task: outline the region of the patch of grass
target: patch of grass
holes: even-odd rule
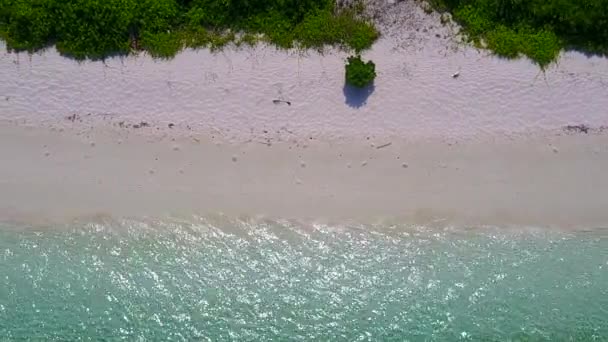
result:
[[[184,47],[184,42],[181,34],[173,34],[165,32],[155,33],[146,33],[141,38],[141,46],[149,52],[154,57],[167,59],[172,57]]]
[[[228,32],[220,33],[215,33],[209,36],[210,38],[209,46],[212,51],[216,51],[221,49],[232,42],[235,41],[236,35],[231,31],[226,31]]]
[[[345,77],[346,83],[355,87],[359,88],[363,88],[371,84],[374,80],[376,76],[375,65],[372,61],[364,62],[359,55],[348,57],[346,66],[345,67]]]
[[[320,48],[326,45],[338,46],[347,49],[352,49],[357,52],[364,50],[370,47],[378,37],[378,33],[372,25],[358,18],[351,11],[347,11],[336,15],[322,12],[309,16],[294,29],[294,39],[304,48]]]
[[[7,40],[7,29],[4,24],[0,23],[0,39],[1,39],[5,41]]]
[[[481,8],[470,5],[466,5],[457,9],[454,13],[454,16],[462,21],[466,26],[467,32],[471,35],[473,39],[478,39],[487,32],[492,29],[494,24],[488,17],[487,13]]]
[[[531,59],[535,61],[543,68],[550,64],[552,62],[558,57],[561,50],[564,45],[561,40],[553,31],[542,29],[535,29],[528,31],[524,30],[519,32],[525,39],[523,45],[523,53]]]
[[[430,0],[434,7],[441,11],[451,11],[455,20],[462,25],[470,40],[479,46],[484,42],[487,47],[499,55],[508,58],[515,58],[524,54],[544,68],[556,59],[561,49],[568,48],[603,54],[608,53],[608,0],[587,0],[582,2],[575,0]]]
[[[251,47],[256,45],[257,44],[259,39],[256,35],[249,33],[245,33],[238,37],[238,39],[234,43],[238,46],[246,45]]]
[[[33,52],[55,43],[62,54],[79,59],[95,59],[117,54],[127,54],[134,49],[146,50],[155,57],[169,58],[185,47],[208,47],[218,50],[230,43],[254,45],[262,39],[282,48],[320,48],[329,45],[359,52],[370,47],[379,35],[376,29],[361,16],[364,10],[362,1],[356,2],[350,8],[338,9],[335,0],[0,0],[0,37],[6,41],[9,49]]]
[[[544,30],[537,30],[527,27],[519,27],[515,29],[509,28],[503,25],[498,26],[487,32],[485,36],[488,47],[500,56],[508,58],[515,58],[522,54],[535,61],[543,68],[555,60],[563,46],[558,38],[552,31]]]

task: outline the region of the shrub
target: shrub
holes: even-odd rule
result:
[[[320,48],[326,45],[332,45],[357,52],[369,48],[379,35],[372,25],[361,18],[361,13],[351,8],[337,9],[336,0],[0,0],[0,38],[5,39],[9,49],[35,51],[54,43],[61,53],[80,59],[87,58],[103,58],[108,55],[129,53],[132,48],[143,49],[158,57],[170,57],[183,48],[208,46],[219,48],[230,42],[239,43],[238,37],[245,35],[247,44],[253,44],[259,37],[283,48],[301,47],[306,48]]]
[[[348,57],[346,66],[345,67],[345,71],[346,83],[350,85],[354,86],[358,88],[362,88],[367,86],[371,84],[374,80],[376,76],[375,68],[375,64],[371,61],[365,62],[362,61],[361,57],[358,55]]]
[[[353,50],[359,52],[369,48],[378,37],[378,33],[372,25],[358,17],[353,10],[344,10],[336,15],[329,12],[321,12],[309,15],[303,19],[303,21],[295,27],[294,34],[294,38],[305,48],[320,48],[327,44]]]
[[[554,60],[561,49],[566,47],[603,54],[608,53],[608,0],[439,0],[431,0],[437,9],[451,11],[458,22],[464,27],[465,31],[474,42],[478,43],[483,40],[491,50],[504,57],[513,58],[523,54],[535,61],[543,68]]]
[[[7,42],[8,46],[20,50],[24,50],[33,51],[45,47],[49,42],[55,30],[55,19],[50,14],[49,2],[32,0],[34,1],[3,1],[0,5],[0,27],[2,27],[2,36]]]
[[[133,22],[137,3],[133,0],[120,0],[92,1],[86,0],[56,1],[46,0],[50,3],[54,3],[55,10],[61,13],[65,19],[57,18],[55,14],[49,14],[55,19],[55,34],[51,39],[56,39],[58,50],[67,55],[72,55],[78,59],[89,58],[100,58],[110,54],[126,54],[129,50],[129,30]]]

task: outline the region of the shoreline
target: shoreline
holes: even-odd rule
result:
[[[369,222],[397,219],[411,224],[502,225],[553,227],[561,229],[600,228],[608,224],[608,196],[601,190],[608,188],[608,180],[604,175],[608,167],[608,134],[578,134],[555,136],[550,138],[458,143],[451,145],[441,142],[414,143],[395,141],[384,147],[376,141],[351,141],[335,144],[314,140],[306,146],[286,142],[267,146],[255,143],[234,144],[184,138],[153,139],[134,135],[127,137],[99,133],[88,139],[65,132],[52,132],[44,129],[0,126],[0,155],[4,163],[0,176],[3,195],[0,199],[0,217],[23,221],[69,221],[83,217],[110,215],[116,217],[155,217],[193,215],[261,216],[275,218]]]

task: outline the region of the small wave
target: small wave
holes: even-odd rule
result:
[[[0,335],[10,339],[73,339],[218,340],[498,340],[519,339],[548,340],[598,340],[608,335],[607,303],[608,263],[608,240],[604,230],[568,232],[544,229],[430,227],[394,224],[336,224],[218,216],[144,220],[102,218],[53,227],[0,225],[0,323]]]

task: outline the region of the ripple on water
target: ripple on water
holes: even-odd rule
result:
[[[209,340],[488,340],[601,340],[608,336],[608,239],[603,231],[575,232],[486,229],[475,230],[431,229],[422,227],[307,224],[283,221],[198,219],[148,222],[123,220],[82,223],[58,228],[34,229],[0,226],[0,323],[0,335],[10,339],[75,339],[79,338]]]

